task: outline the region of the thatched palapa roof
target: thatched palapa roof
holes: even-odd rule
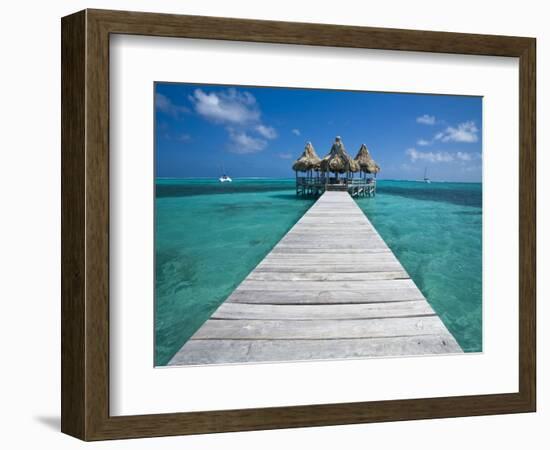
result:
[[[307,142],[304,151],[300,157],[296,160],[292,167],[294,171],[305,172],[312,170],[319,170],[321,160],[316,153],[314,148],[311,142]]]
[[[359,164],[361,171],[368,173],[375,174],[380,171],[380,167],[373,159],[370,154],[368,149],[365,144],[362,144],[354,160]]]
[[[321,161],[321,170],[327,172],[327,171],[336,173],[355,172],[360,170],[359,164],[351,158],[345,149],[344,145],[340,137],[337,136],[329,152]]]

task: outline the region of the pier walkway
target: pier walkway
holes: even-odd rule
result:
[[[370,222],[347,192],[326,191],[319,199],[179,351],[170,361],[169,365],[186,365],[390,356],[450,353],[462,353],[461,348]]]

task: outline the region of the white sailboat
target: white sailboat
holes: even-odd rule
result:
[[[232,179],[227,175],[226,174],[224,169],[224,167],[222,171],[223,175],[220,177],[219,178],[219,182],[223,183],[228,182],[232,182]]]
[[[427,167],[426,167],[424,172],[424,176],[423,181],[426,183],[431,183],[431,181],[427,176]]]

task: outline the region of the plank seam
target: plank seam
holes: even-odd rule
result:
[[[391,319],[413,318],[432,317],[436,316],[435,312],[430,314],[404,315],[392,316],[360,317],[362,316],[346,317],[340,317],[336,319],[332,318],[327,318],[317,317],[309,319],[305,318],[279,318],[275,319],[259,318],[249,317],[243,316],[238,318],[228,317],[210,317],[209,320],[218,321],[237,321],[241,320],[252,321],[264,321],[268,320],[300,322],[317,321],[342,321],[357,320],[366,321],[370,320]]]

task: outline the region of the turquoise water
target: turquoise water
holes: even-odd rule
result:
[[[155,247],[156,262],[155,305],[155,365],[165,365],[175,353],[209,317],[247,275],[267,254],[310,207],[315,200],[295,198],[294,180],[243,179],[221,184],[217,180],[195,179],[176,180],[168,179],[159,179],[156,186]]]
[[[155,244],[156,248],[155,319],[155,365],[165,365],[178,350],[308,209],[315,200],[299,198],[294,195],[294,179],[244,179],[222,184],[216,180],[198,179],[158,179],[156,185]],[[481,184],[441,183],[426,184],[413,182],[379,181],[377,198],[358,199],[358,204],[368,216],[465,351],[481,351]]]
[[[358,204],[368,217],[464,350],[468,352],[482,352],[482,183],[430,183],[395,181],[379,181],[376,198],[357,200]]]

